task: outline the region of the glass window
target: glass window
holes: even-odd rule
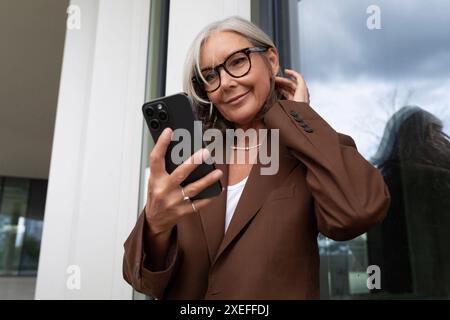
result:
[[[3,177],[0,180],[1,185],[0,194],[0,299],[32,299],[34,295],[34,291],[39,259],[47,186],[47,180],[41,180],[21,178]]]
[[[292,54],[284,61],[287,68],[298,68],[305,78],[311,97],[311,105],[336,131],[353,136],[360,153],[380,170],[391,193],[392,203],[385,221],[367,233],[351,241],[339,242],[319,236],[321,260],[321,295],[323,299],[375,298],[441,298],[450,296],[450,232],[450,144],[448,135],[450,130],[450,31],[448,25],[450,3],[436,0],[426,1],[383,0],[374,2],[369,0],[301,0],[297,1],[281,1],[282,5],[296,6],[297,17],[289,16],[290,22],[280,18],[278,23],[290,25],[289,44],[278,42],[280,51],[288,51]],[[373,287],[376,278],[370,277],[371,285],[367,286],[368,268],[371,264],[380,267],[380,288]]]
[[[20,259],[23,246],[25,231],[25,218],[29,185],[29,181],[25,179],[8,178],[4,178],[4,186],[2,196],[0,212],[0,275],[19,275],[20,269]]]

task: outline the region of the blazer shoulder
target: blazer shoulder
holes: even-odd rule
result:
[[[343,134],[338,132],[339,143],[342,145],[350,146],[356,148],[357,148],[353,138],[351,136]]]
[[[308,104],[305,102],[301,102],[289,100],[278,100],[280,106],[284,109],[286,113],[290,114],[291,112],[295,112],[302,118],[306,120],[322,119],[320,115]],[[339,141],[340,144],[357,148],[353,138],[351,136],[341,133],[337,132]]]
[[[320,118],[320,116],[309,104],[305,102],[301,102],[290,100],[278,100],[279,105],[284,109],[286,113],[294,112],[298,113],[299,116],[305,120],[311,120],[315,119]]]

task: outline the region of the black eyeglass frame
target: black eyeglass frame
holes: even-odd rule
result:
[[[221,81],[220,68],[223,68],[231,77],[236,78],[240,78],[246,76],[250,71],[252,66],[252,62],[250,57],[250,53],[257,52],[266,52],[271,47],[263,47],[260,46],[256,47],[250,47],[238,50],[229,55],[222,64],[220,64],[212,68],[206,68],[201,71],[208,70],[214,70],[218,74],[219,78],[219,82],[217,87],[213,90],[207,91],[204,87],[204,83],[202,79],[198,75],[194,76],[191,80],[199,85],[205,92],[210,93],[214,92],[219,89],[221,85]],[[225,66],[228,60],[237,53],[244,53],[247,57],[250,65],[248,70],[244,74],[239,76],[235,76],[229,72]]]

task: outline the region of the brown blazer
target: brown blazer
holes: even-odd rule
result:
[[[317,238],[319,232],[332,239],[340,241],[351,239],[365,232],[384,218],[390,203],[389,192],[379,172],[359,154],[352,138],[337,132],[307,104],[282,99],[274,104],[264,117],[267,128],[280,128],[280,165],[277,175],[260,175],[260,163],[254,164],[226,234],[224,230],[227,194],[226,189],[207,207],[198,213],[186,217],[175,226],[165,269],[157,272],[148,269],[145,262],[152,258],[143,240],[147,231],[144,214],[140,215],[134,228],[124,245],[123,277],[136,290],[159,299],[319,299],[319,256]],[[223,186],[227,186],[229,166],[217,164],[217,168],[224,171],[221,181]]]

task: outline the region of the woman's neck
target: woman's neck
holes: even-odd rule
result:
[[[262,120],[256,120],[249,123],[240,125],[241,124],[235,124],[235,129],[240,129],[244,130],[244,132],[248,130],[249,129],[254,129],[258,131],[260,129],[266,128]]]

